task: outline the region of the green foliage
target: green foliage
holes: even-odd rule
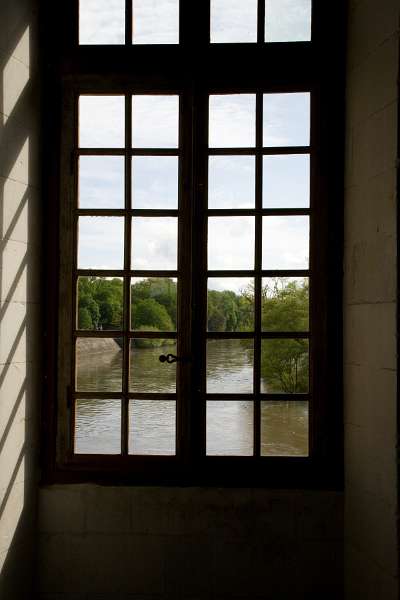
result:
[[[138,330],[138,329],[147,330],[167,331],[173,330],[173,323],[165,307],[157,302],[154,298],[146,298],[148,299],[139,300],[132,305],[132,321],[133,329]]]
[[[261,360],[261,373],[268,392],[295,393],[304,393],[308,391],[308,339],[283,339],[263,340]],[[309,330],[309,300],[308,279],[300,282],[286,280],[281,278],[273,280],[272,285],[264,286],[262,298],[262,327],[264,331],[296,332]]]
[[[299,393],[308,391],[308,339],[285,339],[263,340],[261,359],[261,373],[266,389],[270,392]],[[177,284],[170,278],[149,278],[134,283],[131,287],[131,322],[134,329],[138,331],[164,332],[176,330]],[[262,289],[262,331],[281,332],[308,331],[308,280],[294,281],[277,278]],[[122,329],[123,311],[123,280],[91,277],[80,277],[78,285],[78,328],[83,329]],[[208,292],[207,322],[208,331],[225,331],[229,332],[254,330],[254,286],[249,286],[238,293],[229,290]],[[176,341],[157,338],[134,340],[135,346],[140,348],[169,346]]]

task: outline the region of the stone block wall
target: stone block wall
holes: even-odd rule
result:
[[[41,217],[39,141],[40,120],[38,74],[38,23],[36,2],[29,0],[2,0],[0,4],[0,226],[0,598],[22,600],[32,597],[34,573],[34,540],[35,542],[38,451],[37,433],[39,420],[40,334],[39,326]]]
[[[397,202],[396,189],[398,144],[397,140],[400,6],[397,0],[378,3],[371,0],[350,1],[347,66],[347,101],[344,292],[344,355],[346,488],[345,499],[345,565],[347,598],[352,599],[394,600],[398,598],[397,483],[397,430],[396,281],[397,245],[396,236]]]

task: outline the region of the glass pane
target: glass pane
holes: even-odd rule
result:
[[[145,393],[176,393],[176,363],[169,364],[168,362],[161,363],[159,359],[160,355],[172,354],[176,355],[176,340],[170,339],[148,338],[137,338],[131,341],[130,366],[130,382],[129,386],[130,392]]]
[[[132,219],[132,268],[138,270],[177,270],[177,218],[171,217],[163,217],[159,218],[147,217],[138,217]]]
[[[263,161],[263,207],[268,208],[308,208],[310,203],[310,159],[309,155],[275,155],[273,156],[264,156]]]
[[[121,402],[117,399],[76,399],[75,422],[75,448],[74,450],[76,454],[119,454],[121,450]]]
[[[309,389],[309,343],[307,339],[262,339],[261,356],[261,389],[262,393],[283,393],[287,394],[298,393],[307,393]]]
[[[270,42],[311,41],[311,0],[267,0],[265,8],[265,41]]]
[[[255,158],[251,156],[209,156],[209,163],[208,190],[208,204],[209,208],[254,208],[255,204]]]
[[[208,278],[207,324],[207,330],[213,332],[246,331],[250,331],[254,330],[254,280],[250,278]]]
[[[179,44],[179,0],[133,0],[133,44]]]
[[[254,217],[213,217],[208,219],[208,268],[216,270],[249,269],[253,269],[254,265]]]
[[[136,330],[149,331],[176,331],[177,315],[177,280],[172,278],[149,278],[145,279],[137,278],[132,278],[131,283],[131,328]]]
[[[261,402],[261,456],[308,456],[309,452],[308,439],[309,418],[308,409],[308,402],[303,401],[289,402]]]
[[[310,142],[310,93],[301,93],[264,94],[263,122],[263,144],[265,147],[298,146],[308,146]]]
[[[152,95],[137,95],[132,97],[132,146],[138,148],[178,148],[179,130],[179,96]]]
[[[116,217],[99,217],[85,216],[79,218],[78,259],[78,268],[83,269],[123,269],[124,245],[124,218]]]
[[[90,392],[94,391],[99,392],[120,392],[122,389],[122,338],[78,338],[76,344],[76,390],[81,391]]]
[[[224,339],[220,340],[207,340],[207,393],[253,393],[253,369],[254,347],[253,340],[241,340]]]
[[[114,208],[119,209],[124,207],[124,158],[113,156],[81,156],[79,159],[79,208],[107,209]]]
[[[255,147],[255,108],[256,98],[255,94],[233,94],[231,95],[211,95],[209,99],[209,148]]]
[[[246,3],[241,0],[211,0],[211,21],[210,30],[212,43],[241,43],[245,42],[249,43],[257,41],[257,0],[246,0]]]
[[[296,331],[308,331],[309,327],[309,278],[280,278],[264,278],[262,282],[262,331],[279,331],[283,332]]]
[[[138,156],[132,158],[132,207],[135,209],[178,209],[178,157],[162,156]]]
[[[125,44],[125,0],[79,0],[79,44]]]
[[[176,451],[176,402],[170,401],[132,400],[129,406],[129,454],[148,455],[174,455]]]
[[[122,278],[115,278],[93,277],[78,277],[78,298],[77,325],[78,329],[89,330],[114,330],[122,329],[123,323],[123,282]]]
[[[308,269],[309,259],[309,216],[269,216],[263,218],[263,238],[262,265],[263,269]]]
[[[125,100],[123,96],[96,96],[82,95],[79,99],[79,146],[85,148],[122,148],[125,144],[124,112]]]
[[[206,449],[207,455],[224,455],[249,456],[253,455],[253,403],[246,401],[207,401]]]

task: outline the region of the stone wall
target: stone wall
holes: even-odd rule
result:
[[[342,593],[342,494],[333,492],[274,491],[245,489],[103,487],[89,485],[49,486],[41,489],[39,509],[40,550],[39,564],[41,600],[208,600],[212,599],[315,600],[341,600]]]
[[[41,200],[39,192],[39,154],[38,133],[39,129],[38,56],[38,24],[36,4],[33,0],[2,0],[0,4],[0,67],[0,337],[0,597],[8,600],[32,598],[36,512],[38,446],[37,437],[39,411],[38,392],[40,365],[39,297],[40,293],[40,226]]]
[[[377,3],[373,0],[350,1],[348,42],[345,227],[344,346],[346,498],[345,521],[346,586],[348,599],[394,600],[398,598],[397,497],[397,470],[396,309],[396,183],[399,47],[399,26],[400,6],[398,0]]]

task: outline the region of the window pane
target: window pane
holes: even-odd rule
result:
[[[79,99],[79,146],[85,148],[120,148],[124,147],[125,133],[124,124],[125,120],[124,115],[124,109],[125,101],[123,96],[96,96],[82,95]]]
[[[307,339],[262,339],[261,356],[261,391],[264,393],[283,393],[287,394],[298,393],[307,393],[309,389],[309,343]]]
[[[133,0],[133,44],[179,44],[179,0]]]
[[[208,190],[208,208],[254,208],[255,204],[255,158],[251,156],[209,156],[209,163]]]
[[[78,329],[89,330],[109,330],[122,329],[123,317],[123,278],[87,277],[78,277],[78,298],[77,325]]]
[[[121,404],[120,400],[112,399],[76,399],[75,422],[75,453],[80,454],[119,454],[121,450]]]
[[[269,216],[263,218],[263,234],[262,269],[308,269],[309,261],[309,216]]]
[[[263,143],[265,147],[300,146],[308,146],[310,142],[310,93],[286,93],[282,94],[264,94],[263,122]]]
[[[268,208],[308,208],[310,203],[310,159],[309,155],[300,155],[284,155],[264,156],[263,161],[263,207]]]
[[[207,401],[206,449],[207,455],[224,455],[249,456],[253,455],[253,403],[245,401]]]
[[[132,146],[136,148],[178,148],[179,130],[179,96],[135,95],[132,99]]]
[[[208,219],[208,268],[216,270],[250,269],[254,268],[254,217],[213,217]]]
[[[120,392],[122,389],[122,338],[78,338],[76,344],[76,389],[79,391],[112,392]]]
[[[280,278],[264,278],[262,282],[262,331],[308,331],[309,327],[309,278]]]
[[[135,209],[178,209],[178,157],[160,156],[138,156],[132,158],[132,207]]]
[[[308,409],[308,402],[303,401],[289,402],[261,402],[261,456],[308,456],[309,452],[308,441],[309,418]]]
[[[170,401],[132,400],[129,406],[129,454],[156,455],[174,455],[176,451],[176,402]]]
[[[176,355],[176,340],[170,339],[148,338],[137,338],[131,341],[130,368],[130,383],[129,387],[131,392],[150,393],[176,393],[176,363],[170,364],[166,362],[161,363],[159,359],[160,355],[172,354]],[[152,327],[146,328],[148,332]]]
[[[177,280],[172,278],[149,278],[145,279],[137,278],[132,278],[131,283],[131,328],[137,330],[176,331],[177,315]]]
[[[207,340],[207,393],[253,393],[253,368],[254,346],[253,340],[236,340],[223,339],[221,340]]]
[[[123,269],[124,245],[124,219],[119,217],[99,217],[85,216],[79,218],[78,259],[78,268],[85,269]]]
[[[234,94],[232,95],[211,95],[209,99],[209,148],[255,147],[255,94]]]
[[[81,156],[79,159],[79,208],[86,208],[103,209],[115,208],[119,209],[124,207],[124,158],[113,156]]]
[[[125,0],[79,0],[79,44],[125,44]]]
[[[232,43],[253,42],[257,42],[257,0],[248,0],[244,3],[243,0],[211,0],[211,23],[210,27],[212,43]]]
[[[207,330],[212,332],[245,331],[252,331],[254,328],[254,280],[250,278],[208,278],[207,324]]]
[[[267,0],[265,8],[265,41],[270,42],[311,41],[311,0]]]
[[[132,219],[132,268],[138,270],[177,270],[177,218],[169,217],[138,217]]]

